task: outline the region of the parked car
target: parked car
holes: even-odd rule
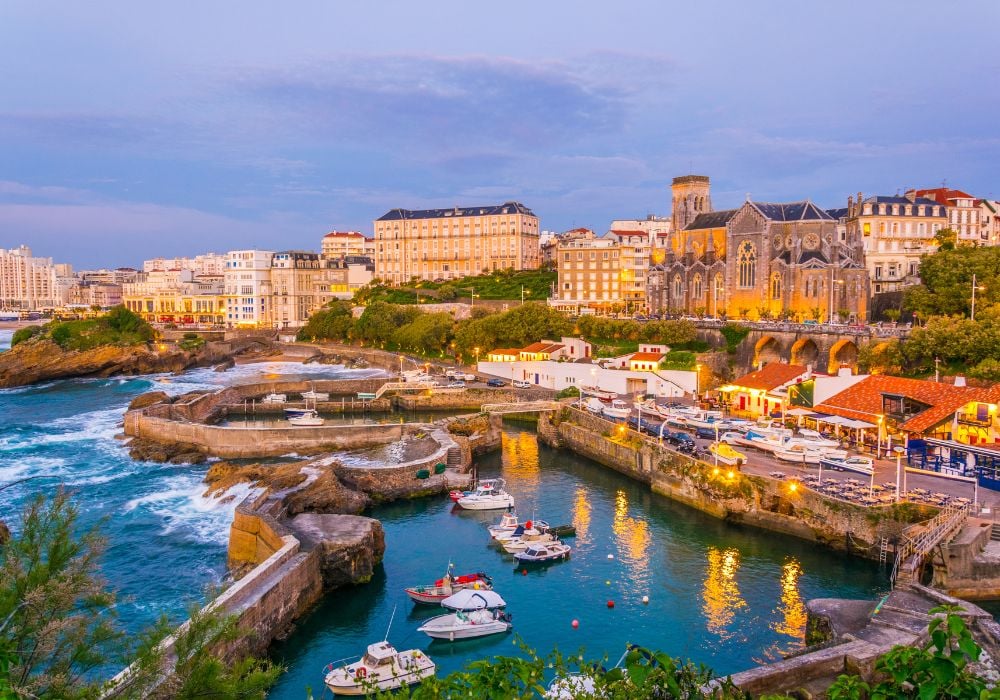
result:
[[[516,388],[530,388],[532,385],[528,382],[520,380],[513,381],[513,386]]]
[[[468,382],[472,382],[476,380],[476,374],[467,373],[463,375],[456,375],[456,379],[463,379]]]
[[[673,432],[664,432],[663,439],[669,443],[681,447],[686,446],[693,450],[695,444],[694,439],[686,433],[678,431]]]
[[[672,428],[675,430],[681,430],[686,429],[690,426],[675,420],[671,419],[666,421],[667,427]]]
[[[642,419],[637,416],[630,416],[627,420],[630,427],[640,432],[648,432],[652,424],[645,419]],[[657,429],[659,426],[657,423]]]
[[[453,381],[447,385],[447,388],[465,388],[466,386],[465,381]]]
[[[650,436],[657,437],[660,435],[661,427],[663,424],[659,422],[649,421],[644,420],[644,424],[643,431],[650,435]]]
[[[715,440],[716,434],[715,428],[705,427],[695,427],[695,437],[697,438]]]
[[[502,387],[506,385],[503,379],[497,378],[491,378],[486,382],[488,387]]]
[[[813,326],[818,325],[818,321],[814,319],[807,319],[803,321],[803,325],[808,325]]]
[[[452,369],[448,369],[445,373],[445,377],[449,379],[451,379],[455,377],[459,374],[461,374],[456,370]]]

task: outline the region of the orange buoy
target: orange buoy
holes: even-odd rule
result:
[[[523,576],[526,576],[528,572],[527,571],[526,569],[522,569],[521,573],[522,573]]]

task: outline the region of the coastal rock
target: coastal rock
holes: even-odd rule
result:
[[[9,529],[3,521],[0,521],[0,545],[7,541],[10,537],[10,533]]]
[[[142,394],[134,399],[130,403],[127,410],[134,410],[144,408],[156,404],[169,401],[169,397],[165,392],[159,391],[153,391]]]
[[[243,483],[270,488],[275,491],[283,491],[297,487],[308,478],[302,471],[304,464],[300,462],[281,464],[238,464],[227,461],[220,461],[211,465],[204,479],[208,487],[205,496],[218,496],[235,486]]]
[[[367,495],[346,487],[330,469],[323,469],[309,486],[286,495],[285,504],[289,516],[303,513],[336,513],[357,514],[365,510],[371,502]]]
[[[385,551],[384,531],[380,522],[371,518],[349,515],[316,514],[299,514],[289,522],[290,528],[305,548],[318,550],[321,556],[320,565],[324,588],[328,590],[344,585],[363,583],[371,579],[376,566],[381,562]]]
[[[206,495],[219,496],[234,486],[245,482],[259,488],[266,488],[277,498],[281,498],[287,513],[293,515],[308,512],[333,513],[361,513],[370,503],[369,498],[364,494],[344,486],[329,467],[312,466],[308,461],[280,464],[239,464],[223,461],[212,464],[204,480],[209,487]]]
[[[130,457],[138,461],[178,464],[203,464],[207,458],[205,454],[197,450],[194,446],[184,443],[161,442],[142,438],[134,438],[128,445]]]
[[[235,365],[235,361],[233,358],[229,358],[224,361],[216,365],[213,369],[213,371],[218,372],[224,372],[234,367]]]

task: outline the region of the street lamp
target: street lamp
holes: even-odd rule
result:
[[[526,292],[523,284],[520,285],[521,289],[521,305],[525,304],[524,303],[524,299],[526,294],[530,296],[530,289]]]
[[[697,401],[700,395],[700,374],[702,366],[699,362],[696,366],[696,383],[695,400]]]
[[[901,458],[905,448],[899,446],[892,448],[896,455],[896,502],[899,502],[901,498],[901,487],[902,483],[901,468]],[[903,493],[905,494],[905,489]]]
[[[971,311],[971,320],[975,321],[975,313],[976,291],[981,291],[985,290],[985,286],[977,286],[976,281],[976,274],[973,272],[972,279]]]
[[[480,348],[477,346],[473,348],[475,356],[477,369],[478,367],[479,358],[480,352]]]
[[[475,299],[477,296],[474,290],[474,287],[470,287],[470,297],[471,299],[470,308],[474,308]]]

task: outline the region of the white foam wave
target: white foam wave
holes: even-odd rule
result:
[[[55,431],[17,438],[10,437],[0,438],[0,445],[7,449],[14,450],[39,447],[40,446],[82,441],[100,442],[105,441],[113,441],[115,435],[119,433],[123,415],[123,406],[109,409],[103,409],[52,420],[44,427],[57,429]],[[58,430],[63,428],[77,428],[66,430]]]
[[[0,460],[0,482],[6,482],[16,479],[35,476],[50,476],[57,477],[65,474],[66,460],[61,458],[36,456],[28,456],[20,458]]]

